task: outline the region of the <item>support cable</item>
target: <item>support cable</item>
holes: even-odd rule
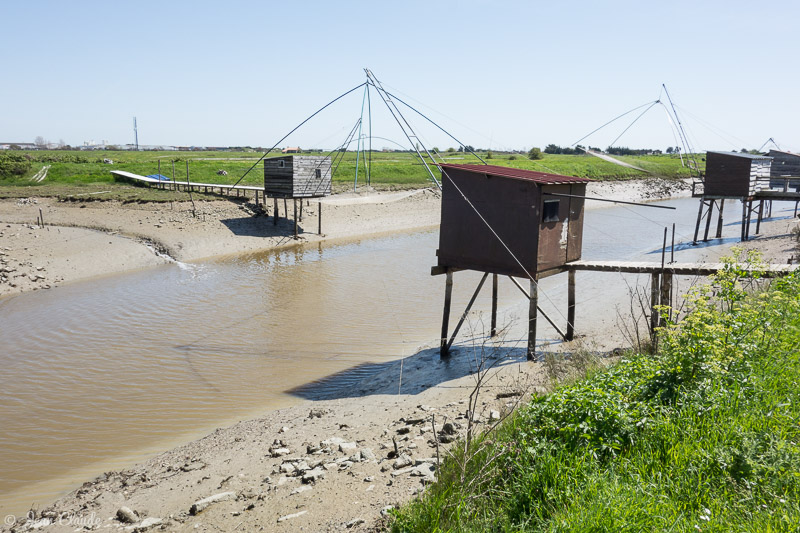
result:
[[[653,107],[661,101],[656,100],[632,121],[628,127],[623,130],[620,134],[609,146],[612,147],[637,121]]]
[[[415,112],[435,126],[458,144],[466,149],[466,145],[459,140],[454,136],[431,119],[415,108],[398,97],[392,94],[387,92],[393,99],[395,99],[410,109]],[[484,164],[488,164],[487,162],[474,152],[470,150],[467,151],[481,161]]]
[[[229,187],[229,191],[238,185],[249,173],[251,171],[274,149],[282,142],[298,129],[301,127],[312,118],[327,108],[334,103],[353,92],[365,85],[366,81],[350,90],[337,97],[319,109],[294,128],[277,142],[266,152],[239,178],[235,184]]]
[[[575,146],[582,141],[603,128],[621,118],[641,108],[646,106],[655,104],[658,100],[654,101],[651,101],[636,107],[622,114],[607,122],[581,138],[569,146]]]

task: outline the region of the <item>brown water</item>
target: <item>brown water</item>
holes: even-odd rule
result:
[[[300,401],[284,391],[367,362],[383,362],[414,354],[423,344],[435,345],[440,326],[444,278],[430,276],[439,233],[430,231],[334,245],[317,245],[190,265],[173,265],[80,283],[0,300],[0,514],[25,511],[33,502],[42,507],[66,490],[111,468],[120,468],[230,423]],[[586,214],[584,258],[634,258],[652,252],[667,222],[679,221],[678,235],[692,232],[697,201],[678,200],[679,212],[650,209],[641,215],[625,208],[596,209]],[[456,276],[454,314],[464,308],[479,275],[465,272]],[[523,313],[527,304],[511,283],[501,283],[502,308]],[[556,300],[565,300],[565,281],[559,276],[546,280],[542,288]],[[602,299],[606,285],[583,286],[578,303]],[[702,249],[680,251],[682,261],[704,255]],[[479,310],[489,307],[486,296],[476,304]]]

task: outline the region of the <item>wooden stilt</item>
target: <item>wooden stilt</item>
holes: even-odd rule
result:
[[[277,197],[274,197],[273,200],[274,205],[273,206],[274,211],[273,218],[274,225],[277,225],[278,221],[279,211],[279,206]]]
[[[440,357],[444,358],[448,356],[448,331],[451,303],[453,280],[453,274],[451,270],[447,270],[446,275],[446,281],[444,305],[442,327],[440,345]]]
[[[566,340],[570,341],[574,339],[574,329],[576,300],[576,272],[573,268],[568,271],[568,297],[567,320]]]
[[[672,280],[673,276],[671,272],[663,272],[661,275],[660,300],[660,305],[664,306],[671,307],[671,300]],[[663,317],[660,322],[661,327],[666,326],[667,319],[671,319],[672,312],[669,310],[667,316]]]
[[[758,213],[755,234],[759,234],[760,232],[760,225],[763,218],[764,206],[765,202],[764,200],[760,200],[758,208]]]
[[[448,353],[470,310],[477,298],[489,274],[487,271],[482,277],[478,285],[466,307],[466,308],[459,320],[447,344],[446,348]]]
[[[298,239],[298,217],[297,200],[293,198],[294,224],[294,239]]]
[[[722,238],[723,214],[725,200],[721,198],[719,208],[719,214],[717,223],[716,238]]]
[[[768,218],[771,218],[772,216],[772,210],[773,202],[774,201],[770,200],[768,202]]]
[[[747,241],[746,232],[747,210],[747,200],[744,198],[742,198],[742,217],[741,232],[741,236],[740,241]]]
[[[659,284],[660,278],[659,274],[655,272],[651,274],[651,293],[650,297],[651,311],[650,324],[651,334],[655,339],[655,330],[658,326],[659,320],[659,311],[655,308],[659,305],[659,301],[660,288]]]
[[[699,236],[699,230],[702,218],[702,214],[704,206],[704,200],[701,198],[699,206],[694,235],[693,240],[693,244],[697,244],[698,234]]]
[[[716,200],[713,199],[709,201],[707,214],[706,215],[706,222],[703,241],[706,242],[708,241],[708,236],[710,228],[711,220],[713,214],[713,210]]]
[[[535,350],[537,322],[538,294],[538,284],[535,278],[530,281],[529,321],[527,353],[527,359],[531,361],[535,360]]]
[[[745,240],[749,240],[750,228],[751,221],[753,209],[753,201],[752,199],[747,202],[746,214],[747,222],[746,220]]]
[[[303,203],[301,199],[300,201],[299,219],[302,223],[303,217]]]
[[[318,201],[318,234],[322,236],[322,203]]]
[[[498,275],[493,273],[492,286],[492,297],[491,320],[491,337],[495,337],[497,333],[497,314],[498,292]]]

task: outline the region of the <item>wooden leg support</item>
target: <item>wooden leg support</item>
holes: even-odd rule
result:
[[[721,198],[719,208],[719,214],[717,224],[716,234],[716,238],[722,238],[723,214],[725,200]]]
[[[453,282],[453,273],[449,269],[446,273],[446,280],[445,295],[442,325],[440,347],[440,357],[444,358],[448,356],[448,332]]]
[[[708,243],[708,238],[714,206],[716,201],[712,199],[708,205],[708,210],[706,214],[706,222],[703,241]]]
[[[498,292],[498,275],[493,273],[492,286],[492,295],[491,318],[491,337],[495,337],[497,333],[497,314]]]
[[[297,200],[293,198],[294,218],[294,239],[298,239],[298,217]]]
[[[274,225],[277,225],[278,221],[279,210],[279,206],[277,197],[273,198],[273,210],[274,212],[273,217],[273,221]]]
[[[650,327],[652,339],[655,339],[655,331],[659,323],[659,314],[657,307],[659,303],[660,287],[660,277],[658,273],[651,273],[651,287],[650,302],[651,306]]]
[[[527,353],[527,359],[531,361],[535,360],[536,353],[535,350],[536,337],[537,321],[538,295],[538,284],[535,278],[530,281],[529,321]]]
[[[568,297],[567,320],[567,326],[565,338],[569,342],[574,339],[574,325],[575,319],[576,297],[576,272],[573,268],[568,271]]]

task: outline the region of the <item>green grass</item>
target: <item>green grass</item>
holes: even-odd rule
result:
[[[741,289],[735,266],[693,296],[694,310],[679,324],[672,324],[662,333],[659,352],[654,356],[632,355],[607,370],[533,400],[491,436],[492,443],[467,459],[467,474],[462,476],[455,460],[445,461],[438,481],[419,500],[397,512],[394,531],[632,531],[752,531],[799,531],[800,523],[800,276],[794,275],[773,283],[771,290],[749,294]],[[478,477],[481,466],[494,465],[486,479]]]
[[[117,188],[125,186],[114,182],[110,170],[124,170],[143,175],[153,174],[159,171],[168,177],[174,177],[179,181],[187,180],[187,160],[189,179],[194,182],[222,184],[234,184],[243,176],[241,184],[255,186],[263,185],[263,166],[257,165],[247,174],[262,154],[251,152],[139,152],[117,151],[91,152],[63,151],[0,152],[0,198],[27,194],[21,191],[27,188],[29,195],[60,196],[64,194],[64,187],[83,187],[113,189],[105,198],[118,199]],[[533,161],[521,154],[505,154],[494,152],[492,158],[485,160],[491,164],[605,180],[641,178],[653,175],[665,178],[688,177],[688,173],[674,156],[619,157],[623,160],[646,169],[649,173],[628,169],[590,156],[560,155],[545,154],[544,160]],[[379,189],[392,189],[430,186],[429,175],[414,154],[398,152],[374,152],[371,157],[370,184]],[[345,190],[352,187],[356,173],[356,152],[347,152],[338,164],[333,177],[334,190]],[[443,153],[447,163],[480,163],[473,155],[461,153]],[[30,178],[46,164],[50,166],[46,180],[40,184],[31,183]],[[363,154],[359,164],[358,183],[363,186],[368,181]],[[4,157],[20,157],[25,160],[13,162],[14,168],[4,173],[3,168]],[[103,164],[103,159],[113,159],[113,164]],[[217,175],[218,170],[227,171],[227,176]],[[130,196],[120,190],[119,197]]]

